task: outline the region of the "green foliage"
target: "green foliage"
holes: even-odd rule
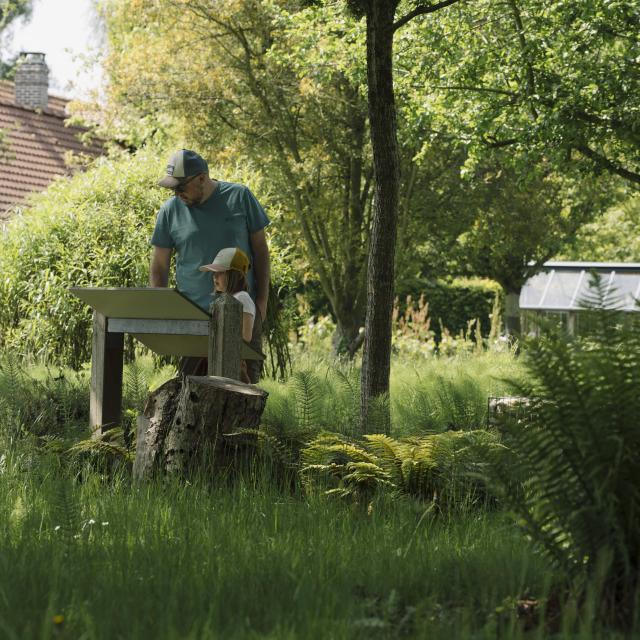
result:
[[[10,353],[0,358],[0,440],[6,437],[11,441],[27,436],[45,437],[59,435],[65,432],[74,430],[85,424],[88,414],[88,372],[77,373],[70,371],[44,369],[27,371],[15,356]]]
[[[587,332],[574,339],[557,328],[549,328],[543,337],[526,344],[525,360],[531,382],[517,386],[517,393],[530,399],[528,420],[507,421],[502,425],[509,452],[494,459],[493,474],[531,538],[573,580],[600,580],[600,613],[624,623],[630,623],[640,574],[640,432],[638,421],[640,414],[640,330],[637,323],[624,323],[620,314],[604,308],[610,300],[605,284],[596,279],[590,301],[592,318]],[[524,491],[512,491],[508,481],[514,472],[524,483]]]
[[[67,452],[74,458],[74,462],[88,464],[94,469],[107,470],[115,463],[124,463],[129,470],[135,457],[135,439],[127,441],[125,430],[119,426],[108,430],[94,432],[91,437],[78,441],[69,448]]]
[[[338,434],[323,433],[311,442],[302,452],[301,476],[308,490],[313,491],[315,487],[323,487],[326,495],[334,495],[363,503],[368,503],[378,490],[387,489],[432,502],[440,509],[462,508],[487,498],[483,483],[475,478],[482,467],[477,462],[480,454],[487,455],[499,447],[497,436],[487,431],[478,430],[473,432],[448,432],[417,438],[397,440],[383,434],[365,435],[363,441],[351,441]]]
[[[455,376],[431,375],[425,378],[417,377],[413,384],[406,384],[402,391],[403,401],[396,404],[396,420],[405,433],[435,433],[447,430],[471,430],[481,428],[486,422],[487,401],[486,388],[482,381],[462,373]]]
[[[510,155],[504,157],[525,180],[541,161],[567,175],[576,170],[596,173],[607,170],[624,175],[625,167],[637,183],[637,159],[640,83],[635,62],[640,51],[637,37],[638,15],[635,3],[595,0],[578,4],[570,2],[542,3],[532,0],[510,0],[504,4],[481,0],[470,10],[464,2],[414,23],[421,55],[413,51],[405,58],[422,80],[419,84],[411,77],[413,85],[430,87],[432,92],[419,112],[435,132],[448,131],[470,147],[469,170],[494,150],[507,149]]]
[[[566,247],[558,259],[594,262],[640,262],[640,236],[637,231],[640,227],[640,198],[636,194],[620,205],[610,209],[599,219],[585,225],[579,230],[570,246]]]
[[[157,153],[147,150],[132,157],[122,156],[97,161],[93,168],[70,179],[61,178],[35,199],[31,209],[11,220],[0,247],[0,269],[3,274],[0,284],[0,343],[5,350],[34,355],[47,361],[78,368],[90,359],[91,312],[87,306],[68,292],[72,286],[146,286],[148,281],[149,239],[157,211],[165,194],[153,187],[159,164]]]
[[[0,635],[7,638],[74,638],[147,640],[278,638],[322,639],[424,637],[442,640],[453,637],[497,637],[493,611],[508,598],[516,598],[526,590],[533,598],[545,597],[548,567],[532,553],[524,536],[500,514],[478,511],[447,518],[421,517],[425,509],[407,500],[379,501],[368,516],[336,500],[312,499],[280,491],[248,474],[233,485],[197,476],[187,483],[177,478],[134,487],[117,479],[106,481],[98,473],[87,473],[79,483],[53,463],[39,477],[6,464],[0,476]],[[501,636],[522,640],[514,603],[500,628]]]
[[[145,366],[137,359],[124,369],[123,376],[123,404],[129,407],[138,413],[142,413],[145,404],[149,394],[150,383],[149,378],[149,373]]]
[[[2,0],[0,3],[0,31],[6,28],[10,22],[20,16],[29,16],[31,10],[32,0]]]
[[[591,221],[630,189],[610,173],[621,175],[631,184],[640,180],[637,169],[638,121],[637,73],[631,69],[638,54],[637,17],[627,4],[597,0],[577,6],[567,1],[548,5],[531,0],[510,0],[504,4],[481,0],[472,7],[463,2],[411,22],[398,33],[396,69],[401,141],[414,155],[416,168],[404,172],[412,177],[404,191],[416,191],[404,208],[420,216],[407,215],[400,238],[413,246],[429,278],[445,273],[477,275],[495,279],[509,292],[518,292],[525,279],[533,273],[530,262],[540,264],[562,250],[583,223]],[[415,273],[415,256],[407,251],[402,272]]]
[[[408,296],[405,304],[401,306],[399,311],[402,315],[413,301],[423,296],[428,308],[428,315],[436,341],[440,341],[443,327],[447,328],[451,333],[456,334],[466,329],[469,321],[479,319],[483,336],[487,336],[491,325],[491,316],[496,298],[501,301],[503,294],[500,285],[490,280],[471,278],[456,278],[450,281],[417,278],[406,280],[398,284],[397,293],[401,300]]]
[[[65,554],[69,553],[74,542],[79,536],[81,528],[81,508],[72,484],[68,478],[63,477],[59,477],[52,483],[51,498],[49,514],[51,527],[54,531],[55,535],[63,540]]]
[[[317,377],[312,373],[308,371],[299,371],[294,374],[293,379],[296,401],[296,416],[299,430],[310,432],[317,424],[319,417],[319,386]]]

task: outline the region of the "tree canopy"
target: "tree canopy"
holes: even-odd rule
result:
[[[391,304],[396,277],[474,274],[495,278],[514,296],[533,267],[558,253],[585,223],[634,191],[639,183],[638,140],[640,117],[638,11],[631,3],[597,0],[580,3],[527,0],[418,2],[246,0],[213,4],[204,0],[109,0],[105,3],[110,53],[107,67],[110,85],[106,124],[137,147],[152,139],[171,145],[193,146],[227,166],[236,165],[259,177],[265,195],[283,211],[277,227],[283,243],[292,247],[316,275],[339,327],[339,342],[352,352],[358,345],[367,297],[375,338],[365,346],[364,367],[374,382],[362,392],[375,397],[386,389]],[[369,365],[369,352],[380,355]]]
[[[0,0],[0,34],[17,18],[21,16],[29,16],[32,8],[33,0]],[[0,49],[0,79],[10,76],[13,72],[15,67],[15,59],[10,60],[4,59],[3,53]]]

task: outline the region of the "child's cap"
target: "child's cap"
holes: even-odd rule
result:
[[[246,275],[249,269],[249,260],[246,254],[239,248],[232,247],[220,250],[213,260],[212,264],[207,264],[199,267],[200,271],[224,272],[230,270],[236,270]]]

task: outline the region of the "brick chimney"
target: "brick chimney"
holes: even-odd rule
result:
[[[43,109],[47,108],[48,102],[48,78],[49,70],[45,61],[45,54],[37,52],[21,52],[16,69],[14,86],[15,94],[15,101],[17,105],[35,109],[39,108]]]

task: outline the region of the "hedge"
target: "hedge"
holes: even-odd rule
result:
[[[440,340],[442,326],[455,335],[466,330],[469,322],[476,319],[480,321],[483,336],[487,336],[491,326],[491,316],[496,298],[502,305],[503,291],[500,285],[492,280],[477,278],[456,278],[449,281],[441,279],[431,280],[417,278],[398,287],[399,302],[402,312],[406,306],[406,299],[409,294],[413,301],[417,301],[422,294],[428,306],[428,315],[431,320],[430,328],[434,331],[436,341]]]
[[[68,292],[71,286],[147,286],[150,251],[149,241],[159,207],[167,196],[166,190],[154,186],[170,153],[157,149],[144,149],[133,155],[123,154],[98,160],[86,171],[69,178],[60,178],[44,192],[35,197],[30,207],[10,220],[0,239],[0,348],[51,363],[78,368],[90,360],[92,315],[89,308]],[[280,272],[278,251],[272,242],[272,277],[277,288]]]

